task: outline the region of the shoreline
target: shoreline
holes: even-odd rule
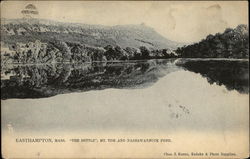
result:
[[[45,65],[50,64],[48,65],[59,64],[84,64],[101,63],[123,63],[140,62],[146,61],[161,60],[169,60],[173,59],[178,60],[182,60],[184,59],[189,60],[210,61],[208,60],[221,61],[248,61],[249,63],[249,59],[248,58],[244,59],[232,58],[165,58],[167,59],[161,58],[154,58],[156,59],[151,59],[133,60],[122,60],[104,61],[100,61],[82,62],[62,62],[44,63],[11,63],[1,64],[1,66],[4,65],[24,65],[22,66],[31,65]]]

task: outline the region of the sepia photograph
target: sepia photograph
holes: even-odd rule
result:
[[[1,1],[1,142],[2,158],[224,158],[249,158],[249,46],[248,1]]]

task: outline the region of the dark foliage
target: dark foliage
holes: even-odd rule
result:
[[[168,61],[141,61],[139,62],[122,63],[114,62],[116,63],[108,62],[97,62],[82,64],[72,64],[38,65],[19,65],[2,68],[1,73],[10,77],[7,79],[1,79],[1,89],[3,93],[1,93],[1,99],[16,98],[39,98],[53,96],[57,94],[82,91],[105,89],[106,88],[136,88],[141,86],[139,85],[148,85],[156,81],[160,77],[164,74],[158,73],[161,69],[167,67]]]
[[[248,27],[245,25],[240,25],[233,29],[228,28],[222,34],[218,33],[214,35],[209,35],[203,40],[198,43],[197,43],[179,48],[176,51],[179,57],[194,58],[248,58],[249,56],[249,40]]]
[[[247,61],[232,61],[224,60],[226,61],[218,60],[209,60],[205,61],[203,60],[199,61],[193,60],[192,60],[185,62],[178,65],[181,66],[188,70],[196,73],[200,73],[203,76],[207,78],[208,82],[212,84],[215,83],[218,85],[224,85],[228,88],[227,89],[231,90],[235,89],[242,93],[249,93],[249,71],[248,73],[249,67],[249,62]]]

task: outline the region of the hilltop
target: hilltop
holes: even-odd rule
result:
[[[43,19],[30,19],[28,23],[25,19],[2,19],[2,27],[1,31],[3,36],[2,41],[7,43],[18,42],[31,42],[34,40],[39,40],[42,42],[48,42],[51,38],[55,38],[60,41],[77,43],[86,44],[91,46],[100,47],[104,47],[108,45],[117,46],[124,48],[128,47],[137,48],[144,46],[150,49],[166,49],[164,48],[174,49],[182,45],[182,44],[169,40],[157,33],[154,29],[143,24],[139,25],[121,25],[113,26],[93,25],[77,23],[66,23]],[[12,40],[15,39],[15,41]]]
[[[1,19],[1,63],[39,63],[62,62],[83,62],[98,61],[121,60],[137,59],[162,58],[172,56],[171,51],[182,45],[182,44],[169,40],[160,35],[153,29],[143,24],[139,25],[121,25],[113,26],[93,25],[77,23],[66,23],[43,19],[37,19]]]

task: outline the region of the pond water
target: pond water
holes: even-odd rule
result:
[[[120,130],[124,131],[141,130],[165,130],[174,132],[178,130],[217,131],[223,132],[227,130],[248,130],[249,94],[248,86],[249,88],[248,60],[179,59],[170,59],[166,60],[155,60],[123,62],[90,63],[84,64],[65,64],[43,65],[14,65],[2,68],[1,73],[1,89],[2,115],[2,128],[7,129],[11,126],[16,132],[27,131],[42,132],[55,131],[66,132],[64,131],[110,130]]]
[[[156,81],[172,72],[183,70],[186,70],[200,74],[211,84],[215,83],[219,85],[225,85],[228,90],[236,90],[242,93],[248,93],[249,81],[248,66],[249,62],[242,60],[226,60],[176,59],[170,59],[168,60],[153,60],[143,61],[121,62],[102,62],[78,64],[64,64],[42,65],[12,65],[1,68],[1,88],[2,90],[1,99],[18,98],[38,98],[49,97],[61,94],[75,92],[80,92],[92,90],[99,90],[107,88],[144,88],[154,84]]]

